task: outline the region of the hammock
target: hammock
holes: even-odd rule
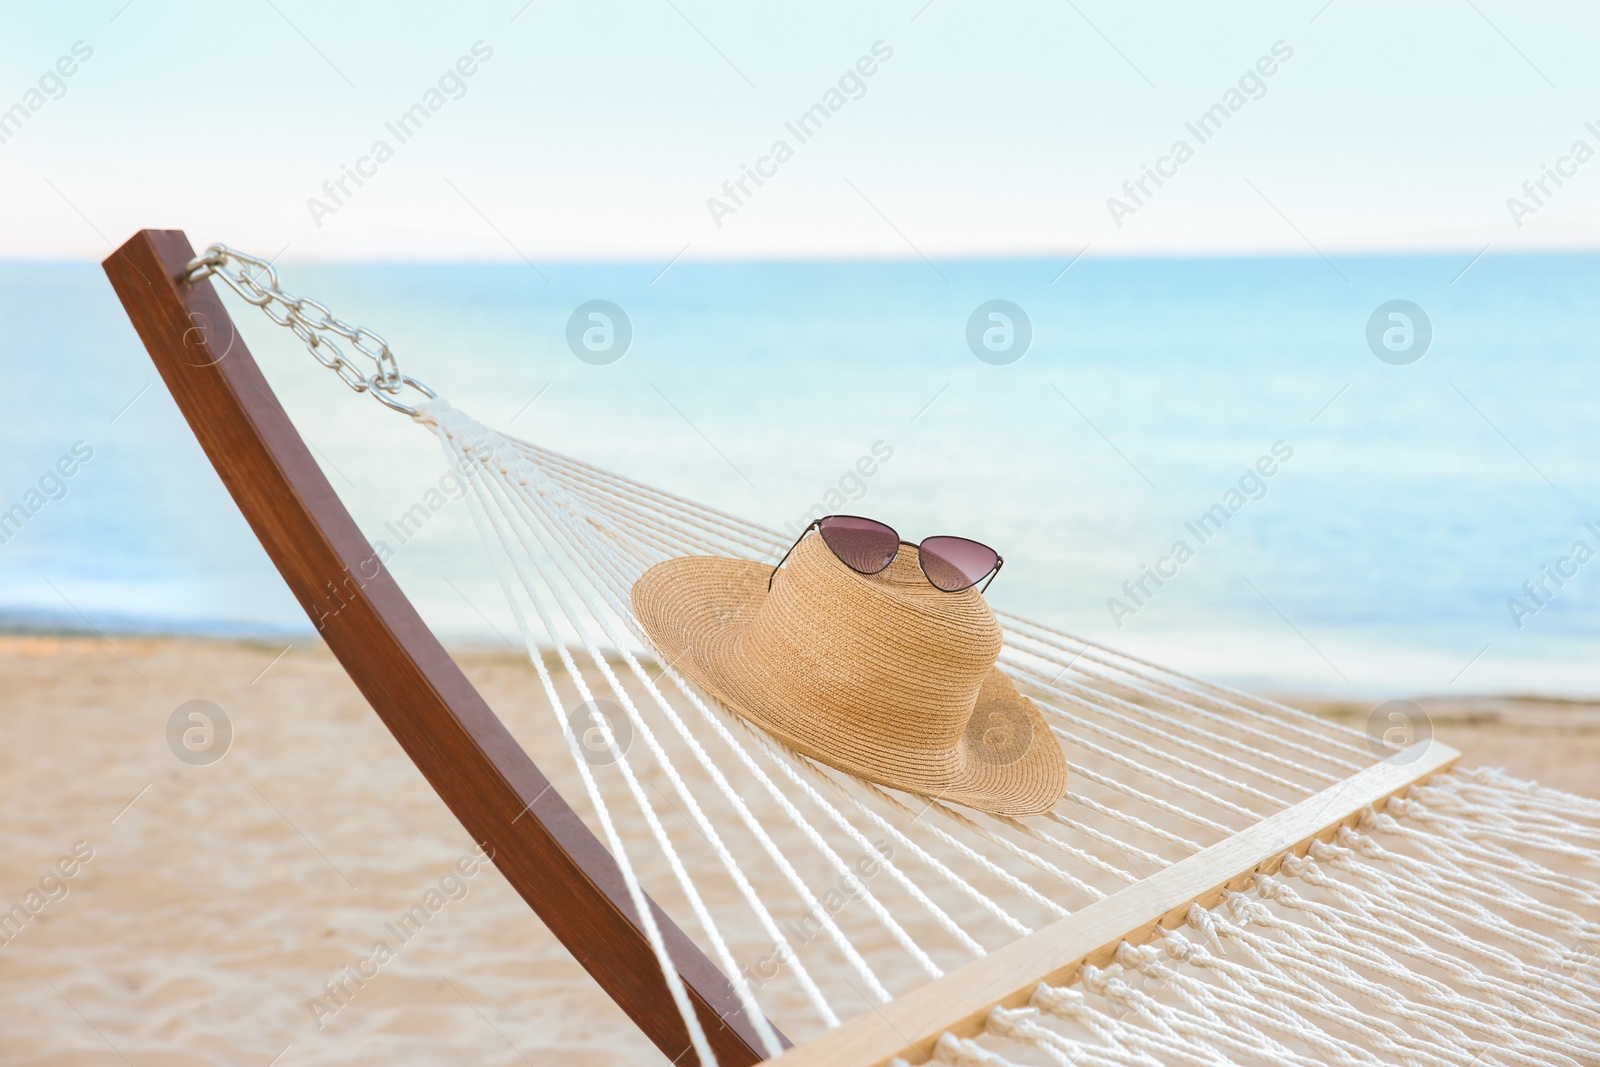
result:
[[[1069,792],[1048,814],[1019,821],[894,792],[820,765],[724,710],[655,653],[631,613],[629,588],[655,562],[696,553],[776,561],[788,536],[483,426],[401,373],[383,339],[281,289],[272,265],[216,245],[196,259],[181,234],[143,232],[107,260],[107,270],[202,443],[324,636],[469,831],[500,843],[495,862],[590,970],[674,1062],[804,1065],[1219,1064],[1600,1064],[1600,804],[1482,769],[1456,769],[1457,752],[1436,741],[1374,752],[1364,736],[1305,713],[1007,614],[1000,665],[1043,712],[1072,765]],[[472,794],[495,775],[525,774],[498,719],[454,693],[466,682],[437,665],[383,569],[318,590],[277,524],[297,493],[316,532],[348,559],[364,544],[281,413],[204,277],[216,277],[298,334],[321,363],[433,434],[462,485],[539,686],[516,726],[561,735],[604,855],[587,856],[543,777],[519,785],[490,817]],[[404,677],[374,674],[386,642],[404,650],[478,743],[451,753],[446,727],[407,717]],[[528,866],[551,858],[583,866],[600,889],[549,886]],[[616,911],[569,915],[597,891]],[[339,338],[374,363],[365,374],[341,352]],[[276,467],[243,468],[257,447]],[[287,471],[282,493],[256,483]],[[363,627],[369,605],[388,628]]]

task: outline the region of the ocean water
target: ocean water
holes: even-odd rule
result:
[[[1008,562],[988,594],[996,606],[1201,673],[1260,687],[1396,696],[1426,692],[1593,692],[1599,689],[1600,479],[1594,459],[1600,255],[1483,255],[1125,260],[1027,260],[593,265],[283,265],[283,283],[388,336],[406,370],[485,423],[776,527],[795,526],[815,505],[884,518],[908,539],[957,532],[997,546]],[[0,620],[10,624],[242,633],[310,633],[191,437],[97,267],[88,265],[0,264],[0,353],[8,402],[0,428],[0,510],[23,504],[27,523],[0,535]],[[498,598],[464,505],[452,501],[402,545],[388,530],[446,471],[431,435],[344,387],[252,307],[230,303],[242,333],[358,521],[397,550],[391,567],[430,623],[453,639],[493,641]],[[573,309],[600,298],[622,307],[633,329],[627,353],[607,366],[579,360],[566,340]],[[989,300],[1012,301],[1031,322],[1031,344],[1014,363],[986,363],[969,346],[969,318]],[[1407,352],[1380,359],[1367,339],[1374,310],[1393,299],[1414,302],[1432,327],[1426,353]],[[889,454],[864,478],[857,463],[875,451]]]

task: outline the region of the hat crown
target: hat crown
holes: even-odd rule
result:
[[[1066,757],[1041,712],[997,666],[1001,631],[983,598],[973,588],[949,595],[931,586],[919,569],[914,549],[903,549],[880,575],[860,575],[835,558],[820,537],[804,537],[779,575],[755,561],[713,556],[678,557],[655,564],[635,581],[630,596],[640,624],[660,655],[732,713],[765,731],[796,754],[872,783],[1012,817],[1042,814],[1058,802],[1067,787]]]
[[[819,535],[802,537],[744,632],[742,652],[797,683],[807,695],[807,706],[796,711],[838,723],[917,759],[953,759],[953,743],[963,733],[985,679],[997,660],[1004,637],[991,609],[973,587],[952,594],[935,588],[920,569],[916,548],[903,545],[887,569],[875,575],[861,575],[836,558]]]

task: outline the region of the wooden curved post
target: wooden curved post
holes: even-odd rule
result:
[[[669,1059],[679,1063],[691,1046],[613,858],[540,772],[428,629],[346,510],[273,394],[209,281],[185,285],[180,279],[195,253],[182,231],[142,230],[104,261],[104,269],[169,390],[227,489],[286,582],[350,677],[457,818],[554,934]],[[721,1065],[749,1065],[762,1061],[758,1037],[727,979],[652,901],[653,914]]]

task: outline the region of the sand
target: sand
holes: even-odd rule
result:
[[[49,1065],[358,1064],[664,1063],[492,868],[471,861],[472,844],[323,648],[185,639],[0,636],[4,735],[0,750],[0,909],[38,905],[23,924],[0,935],[0,1063]],[[1600,796],[1600,704],[1527,698],[1419,698],[1437,735],[1482,762],[1585,795]],[[332,1017],[308,1007],[335,973],[366,958],[391,923],[432,891],[444,901],[428,922]],[[175,707],[199,698],[224,707],[235,733],[226,756],[208,765],[185,764],[167,747],[167,723]],[[466,652],[458,658],[493,706],[525,698],[532,672],[506,653]],[[1360,727],[1369,707],[1329,701],[1316,710]]]

